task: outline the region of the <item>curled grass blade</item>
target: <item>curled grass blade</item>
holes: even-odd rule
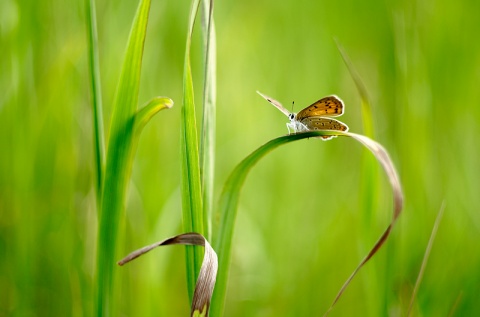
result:
[[[135,117],[135,125],[134,130],[136,135],[135,139],[138,139],[141,132],[144,127],[151,118],[157,113],[161,110],[173,107],[174,101],[167,97],[162,97],[158,96],[160,97],[155,97],[151,100],[144,106],[138,111]]]
[[[199,6],[199,0],[193,0],[191,6],[184,64],[183,93],[183,98],[181,128],[182,182],[183,227],[185,232],[193,232],[204,233],[203,220],[203,210],[202,195],[200,173],[199,150],[194,99],[194,92],[191,69],[190,56],[191,39],[197,13]],[[195,286],[196,276],[200,269],[203,256],[203,250],[186,246],[187,279],[189,298],[192,299]]]
[[[167,239],[142,248],[131,253],[126,257],[117,263],[121,266],[127,263],[146,253],[159,246],[172,245],[178,244],[198,246],[205,246],[205,253],[200,270],[198,279],[196,283],[191,310],[191,316],[208,316],[208,313],[212,295],[215,284],[218,267],[218,260],[216,254],[206,239],[202,235],[195,233],[185,233]]]
[[[131,147],[128,153],[128,161],[133,164],[134,155],[136,151],[140,136],[143,129],[153,116],[163,109],[170,109],[174,104],[173,100],[167,97],[154,97],[144,106],[138,110],[134,118],[133,130],[132,143]]]
[[[218,219],[220,219],[218,230],[218,235],[214,237],[214,247],[217,251],[219,255],[219,269],[216,287],[212,304],[212,314],[218,316],[222,316],[227,283],[228,270],[230,261],[231,247],[238,202],[241,189],[248,173],[251,169],[264,155],[283,144],[307,138],[324,136],[329,135],[346,136],[351,137],[358,141],[372,152],[385,171],[392,187],[393,191],[394,203],[393,218],[389,226],[369,253],[362,261],[343,286],[334,301],[329,310],[332,308],[352,279],[358,271],[378,250],[383,244],[387,238],[393,225],[401,211],[403,206],[403,194],[401,189],[400,182],[392,161],[384,148],[378,143],[364,136],[353,133],[337,131],[326,131],[320,130],[283,136],[272,140],[262,146],[244,159],[234,170],[228,179],[225,185],[220,198]]]

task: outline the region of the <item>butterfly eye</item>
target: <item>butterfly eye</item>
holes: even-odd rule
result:
[[[288,117],[290,121],[291,120],[294,120],[295,118],[295,114],[291,113],[290,113]]]

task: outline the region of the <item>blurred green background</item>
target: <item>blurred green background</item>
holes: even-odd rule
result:
[[[405,208],[387,244],[356,277],[330,316],[405,316],[435,218],[444,201],[446,208],[414,307],[413,316],[480,316],[480,141],[480,51],[479,1],[298,1],[250,0],[244,1],[216,1],[215,12],[218,51],[216,197],[234,166],[263,143],[286,133],[287,118],[255,93],[257,89],[290,106],[293,100],[297,111],[326,95],[335,93],[346,102],[346,112],[341,120],[349,125],[352,132],[363,133],[359,93],[332,39],[338,38],[364,81],[373,105],[374,139],[383,144],[396,164],[405,193]],[[91,95],[89,85],[84,6],[83,1],[0,1],[0,316],[91,316],[97,216],[95,203]],[[322,316],[343,283],[391,221],[392,193],[383,171],[374,163],[372,196],[367,197],[365,166],[375,161],[358,143],[343,137],[332,141],[306,140],[287,145],[271,153],[255,167],[245,184],[239,205],[225,316]],[[181,232],[179,140],[183,61],[190,1],[153,1],[146,42],[139,104],[156,95],[169,96],[177,105],[157,115],[143,132],[133,168],[121,246],[122,254]],[[183,247],[162,248],[118,270],[117,303],[124,316],[185,316],[189,312]],[[97,11],[105,125],[108,132],[112,101],[137,1],[97,1]],[[201,106],[202,56],[198,28],[193,43],[193,66],[197,103]],[[372,208],[363,208],[371,198]]]

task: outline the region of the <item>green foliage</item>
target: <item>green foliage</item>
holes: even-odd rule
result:
[[[133,158],[141,131],[150,118],[161,109],[169,108],[174,104],[169,98],[155,98],[136,114],[143,47],[150,6],[150,0],[145,0],[140,3],[129,39],[126,53],[114,102],[114,106],[109,137],[105,176],[101,196],[96,198],[100,201],[101,208],[99,218],[97,253],[96,288],[95,296],[96,304],[96,316],[116,315],[113,297],[114,283],[114,268],[117,245],[119,240],[118,233],[122,221],[121,216],[124,210],[125,197],[133,163]],[[101,139],[104,135],[97,135],[96,140]],[[99,133],[99,128],[94,131]]]
[[[213,180],[214,148],[215,127],[214,123],[215,115],[215,69],[214,54],[210,49],[211,44],[215,50],[214,34],[211,27],[213,3],[209,1],[203,1],[203,31],[205,38],[203,50],[205,53],[203,101],[203,118],[201,134],[201,142],[199,142],[197,132],[195,104],[190,55],[192,36],[196,18],[200,5],[200,1],[192,1],[189,20],[189,24],[185,56],[183,86],[183,97],[181,137],[182,160],[182,190],[183,212],[183,232],[195,232],[204,234],[209,232],[213,192]],[[204,250],[187,246],[186,252],[188,289],[191,302],[202,262]]]
[[[200,0],[194,0],[192,4],[190,12],[184,67],[182,119],[181,134],[182,190],[183,232],[196,232],[204,235],[203,208],[200,172],[199,149],[197,131],[195,105],[194,100],[194,91],[190,58],[191,39],[196,16],[200,4]],[[198,273],[202,264],[203,252],[200,248],[195,248],[187,246],[186,251],[188,291],[190,300],[192,300]]]
[[[364,85],[369,97],[373,138],[388,150],[399,171],[405,193],[405,209],[384,248],[360,272],[332,311],[331,316],[406,314],[436,216],[443,200],[447,203],[412,309],[412,315],[436,316],[441,315],[478,316],[477,296],[480,283],[478,240],[480,235],[479,158],[480,100],[476,88],[480,46],[477,42],[479,2],[448,1],[440,3],[403,1],[384,2],[278,1],[217,1],[215,9],[217,64],[217,103],[213,191],[211,206],[200,192],[201,210],[217,210],[220,191],[235,166],[262,144],[287,133],[284,116],[256,95],[255,90],[266,91],[286,105],[293,101],[299,109],[328,94],[338,94],[347,106],[342,120],[355,132],[366,134],[362,97],[332,38],[338,39]],[[101,154],[94,153],[94,140],[101,144],[101,123],[105,119],[108,147],[104,182],[124,197],[126,214],[112,214],[110,232],[120,237],[114,253],[123,255],[142,245],[182,232],[181,165],[179,146],[185,63],[184,56],[190,1],[154,1],[145,44],[143,73],[130,76],[138,87],[127,95],[115,94],[137,2],[97,2],[99,66],[89,67],[84,3],[7,1],[0,1],[0,84],[2,88],[0,103],[0,235],[0,267],[0,316],[91,316],[95,285],[100,281],[95,277],[97,220],[106,229],[107,220],[97,219],[96,175],[101,173]],[[305,316],[325,312],[339,288],[390,220],[391,198],[385,177],[369,154],[357,161],[363,150],[356,142],[341,137],[325,143],[314,139],[290,143],[265,156],[245,180],[231,240],[231,264],[226,287],[225,316]],[[186,274],[181,247],[146,257],[112,274],[114,310],[126,316],[173,316],[189,314]],[[175,100],[178,106],[152,119],[143,130],[134,162],[129,154],[135,147],[135,122],[129,126],[131,140],[114,137],[113,105],[123,103],[128,110],[121,118],[145,117],[135,107],[161,92]],[[194,30],[190,50],[191,81],[196,94],[190,98],[197,105],[202,104],[205,60],[204,40]],[[203,121],[197,139],[200,188],[205,188],[203,176],[211,150],[203,150]],[[103,102],[104,118],[93,119],[91,84],[102,88],[95,102]],[[122,175],[107,170],[114,154],[109,149],[118,143],[128,147],[116,164]],[[97,67],[102,77],[101,84],[90,77]],[[112,247],[104,233],[98,248]],[[213,245],[217,248],[220,241],[214,233]],[[204,232],[209,230],[202,213]],[[121,178],[116,184],[108,175]],[[141,65],[132,63],[136,73]]]

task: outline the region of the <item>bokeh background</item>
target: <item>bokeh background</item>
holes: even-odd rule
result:
[[[353,132],[364,133],[359,93],[335,45],[334,37],[341,43],[364,82],[371,100],[375,139],[388,150],[398,170],[405,194],[405,208],[387,244],[356,277],[330,316],[405,316],[436,216],[444,202],[445,210],[413,309],[413,316],[480,316],[480,105],[479,1],[369,1],[247,0],[243,1],[216,1],[215,12],[218,52],[216,178],[216,199],[229,174],[238,162],[266,141],[286,133],[286,117],[256,94],[257,89],[290,106],[293,100],[297,111],[328,94],[338,94],[347,105],[343,120]],[[0,316],[91,316],[97,210],[95,204],[91,96],[89,86],[84,1],[0,1]],[[246,180],[239,206],[225,316],[320,316],[327,309],[340,287],[391,220],[392,198],[388,180],[376,164],[369,177],[364,171],[375,160],[357,143],[344,137],[330,141],[304,140],[277,149],[259,163]],[[144,130],[134,164],[120,249],[122,254],[181,232],[179,140],[183,61],[190,1],[164,0],[153,1],[146,42],[139,105],[156,95],[169,96],[177,105],[157,115]],[[189,312],[183,247],[168,247],[154,252],[125,267],[118,269],[117,300],[122,316],[185,316]],[[112,101],[137,1],[97,1],[97,12],[105,125],[108,133]],[[192,55],[197,104],[201,105],[202,70],[201,33],[196,30]],[[367,188],[366,179],[373,179],[374,187]]]

